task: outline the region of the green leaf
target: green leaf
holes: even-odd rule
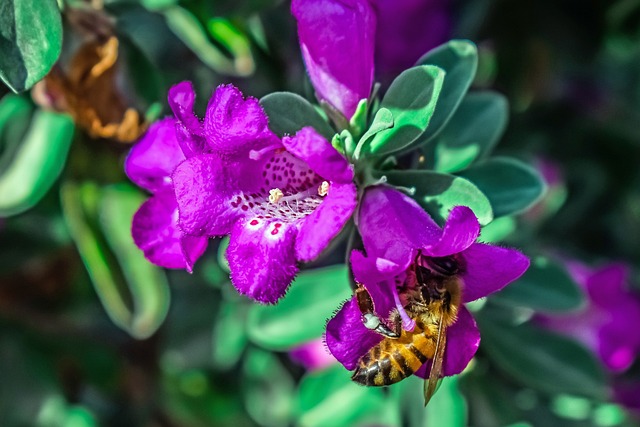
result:
[[[465,399],[458,389],[458,376],[443,378],[437,391],[428,404],[425,411],[424,404],[424,380],[416,376],[410,376],[391,388],[392,397],[397,401],[396,405],[400,409],[403,421],[402,425],[415,426],[463,427],[467,425],[467,407]]]
[[[269,427],[285,427],[290,425],[293,411],[294,393],[294,382],[289,373],[274,354],[254,348],[244,360],[243,369],[244,376],[243,381],[245,406],[249,414],[255,422],[262,426]]]
[[[271,130],[280,136],[289,135],[293,135],[299,130],[306,126],[312,126],[316,131],[329,140],[332,138],[335,133],[329,125],[316,110],[307,100],[296,94],[289,92],[276,92],[267,95],[260,100],[260,103],[269,117],[269,126]]]
[[[253,61],[246,63],[247,59],[238,63],[230,59],[210,41],[204,28],[195,16],[187,10],[179,6],[175,6],[161,10],[166,19],[167,24],[171,30],[201,61],[212,69],[220,73],[231,75],[245,76],[253,72]]]
[[[362,99],[358,104],[355,112],[349,121],[349,127],[353,135],[357,137],[361,135],[365,130],[369,111],[368,107],[369,107],[367,99]]]
[[[458,376],[446,377],[442,379],[440,387],[429,403],[426,409],[426,425],[431,426],[438,425],[444,427],[462,427],[466,426],[467,416],[467,407],[465,399],[458,388]]]
[[[354,156],[356,159],[360,157],[361,151],[372,138],[378,133],[384,130],[392,128],[394,125],[394,120],[392,112],[385,108],[380,108],[377,112],[369,129],[363,134],[354,151]]]
[[[22,140],[28,129],[33,111],[33,107],[25,97],[9,94],[2,98],[0,102],[0,171],[5,171],[14,159]]]
[[[424,170],[411,170],[407,171],[393,171],[377,172],[377,174],[386,176],[389,184],[416,190],[412,196],[433,218],[437,222],[442,225],[453,207],[461,205],[467,206],[472,209],[481,224],[486,226],[493,218],[493,213],[488,199],[477,187],[468,180],[451,175]]]
[[[350,380],[350,374],[341,365],[337,364],[324,370],[310,373],[303,377],[300,383],[296,404],[298,416],[296,425],[303,427],[336,427],[362,425],[368,420],[370,425],[384,425],[384,417],[389,417],[390,408],[386,407],[381,389],[359,386]]]
[[[418,66],[404,71],[393,81],[382,101],[380,107],[388,109],[393,117],[394,127],[378,132],[370,143],[363,148],[363,154],[370,154],[379,156],[389,154],[406,148],[422,135],[429,124],[437,104],[445,75],[443,70],[434,66]]]
[[[348,277],[348,269],[344,264],[320,269],[302,272],[294,282],[285,297],[276,306],[264,306],[254,305],[250,310],[248,320],[248,333],[251,340],[255,343],[271,350],[287,350],[322,336],[327,321],[343,302],[351,296],[351,290]]]
[[[530,324],[512,325],[503,319],[503,313],[495,308],[486,308],[476,314],[482,337],[482,349],[495,361],[496,366],[523,384],[550,394],[563,393],[602,399],[607,396],[606,380],[602,367],[593,354],[581,345],[570,339],[535,327]]]
[[[59,9],[56,0],[40,0],[35,2],[20,0],[4,0],[0,5],[0,78],[15,92],[21,92],[30,88],[47,74],[60,55],[62,44],[62,27]]]
[[[452,173],[466,168],[475,160],[482,157],[491,151],[503,133],[508,120],[508,102],[505,97],[494,92],[468,93],[449,122],[434,140],[435,152],[435,170],[442,172]]]
[[[502,380],[495,371],[489,370],[486,362],[478,365],[460,378],[460,385],[466,397],[470,410],[470,416],[469,425],[476,426],[507,426],[523,419],[524,417],[518,403],[518,392],[522,388],[516,388],[513,383]]]
[[[546,184],[537,170],[515,159],[496,157],[458,173],[458,175],[467,179],[475,184],[487,197],[491,203],[495,217],[511,215],[524,211],[539,201],[546,191]]]
[[[169,308],[170,295],[168,282],[164,271],[147,261],[142,252],[134,243],[131,233],[131,224],[133,216],[145,199],[139,192],[129,185],[119,185],[108,187],[103,191],[99,211],[100,224],[109,245],[117,260],[126,280],[133,304],[132,314],[129,330],[136,337],[148,337],[156,331],[165,319]]]
[[[228,50],[234,58],[234,65],[239,74],[248,76],[255,71],[255,64],[252,56],[250,43],[246,35],[242,32],[230,21],[226,18],[218,17],[214,17],[208,21],[208,29],[213,38]]]
[[[225,301],[220,308],[214,327],[212,345],[212,357],[215,366],[221,369],[231,369],[238,361],[247,345],[246,324],[247,308],[244,304],[228,302]]]
[[[512,217],[502,217],[493,220],[492,222],[482,228],[481,234],[480,238],[482,242],[489,243],[498,243],[505,239],[515,231],[517,227],[516,220]]]
[[[225,272],[230,273],[230,269],[228,261],[226,257],[226,252],[230,242],[229,236],[224,236],[221,240],[218,249],[217,256],[217,260],[218,264]]]
[[[538,311],[552,313],[579,309],[585,302],[585,298],[580,289],[562,265],[544,257],[537,257],[532,260],[531,265],[522,277],[491,297],[493,301],[503,304],[528,308]]]
[[[94,414],[88,408],[78,405],[69,405],[62,394],[57,396],[53,396],[46,400],[40,409],[37,415],[37,427],[98,427],[99,423]]]
[[[427,129],[416,144],[427,143],[443,129],[456,110],[472,82],[476,72],[478,60],[477,48],[473,42],[466,40],[453,40],[430,51],[417,61],[417,65],[434,65],[444,70],[446,74],[442,87],[436,110]]]
[[[10,164],[5,168],[0,176],[0,217],[4,217],[17,214],[31,208],[42,198],[55,182],[63,169],[72,139],[74,127],[73,122],[69,116],[45,111],[36,111],[27,133],[20,144],[16,146]]]
[[[163,321],[167,313],[169,302],[168,284],[163,270],[149,263],[133,242],[130,232],[130,227],[132,216],[143,200],[142,196],[130,186],[118,186],[102,190],[91,184],[78,185],[67,183],[61,187],[61,198],[64,216],[96,291],[107,313],[115,324],[137,338],[145,338],[151,335]]]

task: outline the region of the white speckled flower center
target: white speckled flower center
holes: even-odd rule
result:
[[[283,150],[276,150],[262,166],[262,171],[261,175],[264,180],[260,190],[254,193],[240,193],[231,202],[232,207],[247,212],[248,226],[260,228],[266,224],[270,224],[269,231],[274,236],[278,234],[283,224],[291,224],[299,222],[314,211],[322,202],[329,190],[330,186],[328,182],[311,170],[307,164]]]

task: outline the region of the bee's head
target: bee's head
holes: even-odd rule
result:
[[[460,270],[460,266],[458,261],[455,256],[451,255],[450,256],[440,257],[430,257],[422,256],[420,260],[422,263],[432,274],[442,276],[453,276],[457,274]]]

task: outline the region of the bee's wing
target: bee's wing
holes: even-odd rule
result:
[[[426,406],[435,393],[442,372],[444,355],[446,344],[446,330],[447,328],[444,321],[444,313],[442,311],[438,328],[438,333],[436,341],[436,346],[432,362],[430,374],[428,380],[425,381],[424,390],[425,406]]]

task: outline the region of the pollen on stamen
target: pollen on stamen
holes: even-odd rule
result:
[[[278,188],[274,188],[269,191],[269,202],[273,204],[277,204],[284,196],[284,193]]]
[[[329,182],[325,181],[323,181],[318,188],[318,195],[322,196],[323,197],[327,195],[329,191],[330,186]]]

